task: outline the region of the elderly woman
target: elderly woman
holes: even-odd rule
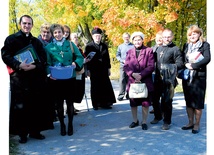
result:
[[[131,123],[129,127],[133,128],[139,125],[139,121],[137,117],[137,108],[138,106],[142,106],[142,129],[144,130],[148,130],[147,121],[149,107],[151,104],[151,93],[154,89],[152,79],[152,72],[154,71],[155,67],[153,51],[152,49],[143,45],[144,34],[141,32],[135,32],[131,35],[131,39],[134,45],[134,48],[130,49],[127,53],[127,54],[124,66],[124,70],[128,76],[127,91],[129,92],[131,82],[132,83],[138,82],[145,83],[148,89],[149,93],[147,98],[140,98],[136,99],[132,98],[129,99],[130,101],[131,110],[133,118],[133,122]]]

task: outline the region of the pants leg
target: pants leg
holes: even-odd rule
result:
[[[125,96],[126,90],[126,86],[128,78],[125,72],[124,71],[122,65],[120,68],[120,73],[119,86],[120,90],[119,88],[119,93],[118,98],[122,98],[121,99]]]

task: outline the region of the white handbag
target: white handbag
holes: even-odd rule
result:
[[[131,83],[130,86],[129,93],[129,97],[132,98],[147,98],[148,96],[148,91],[147,87],[145,83]]]

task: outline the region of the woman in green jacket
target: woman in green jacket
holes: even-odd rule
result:
[[[63,27],[59,24],[52,24],[50,29],[53,37],[54,37],[53,42],[49,44],[45,47],[45,49],[47,53],[47,73],[50,78],[53,96],[57,107],[57,111],[61,127],[61,135],[64,136],[66,135],[66,127],[64,121],[64,109],[63,105],[65,99],[67,106],[68,124],[68,128],[67,133],[70,137],[73,133],[73,121],[74,109],[73,102],[74,104],[75,82],[75,78],[76,76],[75,69],[73,69],[73,73],[71,77],[69,78],[64,79],[60,77],[58,79],[51,74],[50,66],[61,66],[63,67],[68,66],[66,67],[71,66],[74,68],[81,68],[83,64],[84,59],[77,47],[72,43],[67,40],[63,37],[64,31]],[[73,46],[74,51],[72,52],[71,46]]]

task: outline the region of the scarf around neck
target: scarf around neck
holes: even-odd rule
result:
[[[59,41],[54,38],[53,41],[53,43],[57,45],[58,46],[62,46],[65,40],[64,36],[62,39],[62,40]]]
[[[195,43],[197,44],[189,43],[188,46],[188,53],[198,52],[199,48],[202,46],[202,42],[200,40]]]

